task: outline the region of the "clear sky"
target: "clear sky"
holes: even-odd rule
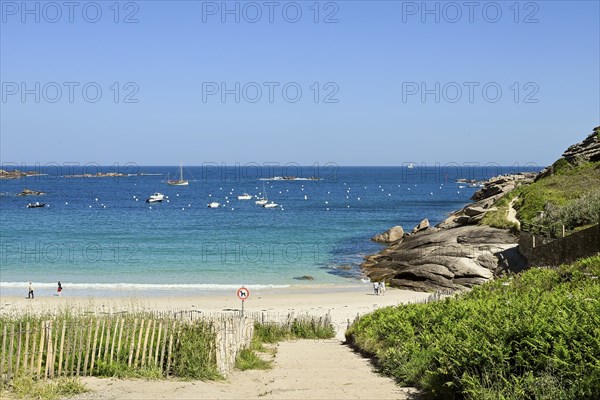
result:
[[[1,163],[95,162],[103,165],[132,162],[142,165],[199,165],[203,163],[294,162],[304,165],[332,162],[342,165],[399,165],[403,163],[493,162],[505,165],[532,163],[545,165],[555,160],[568,145],[580,141],[600,122],[600,10],[598,1],[481,2],[315,1],[202,2],[192,1],[73,2],[1,1],[0,45],[1,117]]]

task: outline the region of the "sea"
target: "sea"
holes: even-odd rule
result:
[[[179,177],[179,166],[95,165],[54,164],[50,165],[3,167],[37,171],[40,175],[0,180],[0,288],[2,295],[26,295],[27,284],[31,281],[38,295],[54,295],[58,280],[62,283],[64,296],[122,296],[134,293],[144,296],[231,292],[243,285],[252,290],[283,289],[292,286],[338,286],[367,285],[359,266],[365,256],[380,251],[383,245],[372,242],[371,237],[395,225],[402,225],[408,232],[426,217],[433,225],[445,219],[452,211],[463,207],[478,188],[455,180],[466,179],[481,181],[500,174],[537,171],[539,167],[464,164],[385,167],[344,167],[331,164],[310,166],[261,164],[238,165],[209,164],[182,168],[189,186],[170,186],[165,181]],[[255,197],[266,197],[280,206],[270,209],[255,204]],[[156,191],[166,196],[162,203],[147,203],[146,199]],[[46,192],[40,196],[16,196],[25,188]],[[27,203],[43,202],[46,207],[28,208]],[[253,200],[237,200],[244,192],[253,196]],[[116,173],[120,176],[90,177],[99,174]],[[220,208],[208,208],[210,202],[220,202]]]

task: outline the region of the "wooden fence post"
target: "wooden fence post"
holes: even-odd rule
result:
[[[137,324],[137,317],[134,321],[134,324],[131,333],[131,338],[130,345],[128,362],[128,366],[131,367],[132,366],[134,350],[135,342],[135,335]]]
[[[42,365],[45,339],[47,327],[47,321],[43,321],[42,324],[40,331],[40,340],[38,357],[37,370],[36,375],[38,379],[40,378]]]
[[[136,349],[134,363],[134,368],[137,367],[138,363],[138,359],[140,354],[140,352],[142,345],[142,341],[144,329],[145,320],[143,319],[142,319],[140,327],[139,336]]]
[[[96,321],[96,325],[93,343],[91,357],[91,363],[89,372],[91,377],[93,374],[94,367],[96,356],[97,341],[98,337],[98,333],[100,329],[100,321],[98,318]]]
[[[23,356],[23,361],[22,361],[24,372],[27,372],[28,366],[29,346],[30,327],[30,323],[31,322],[27,321],[25,327],[25,340]]]
[[[90,355],[90,351],[92,336],[93,329],[92,320],[90,320],[89,323],[88,330],[88,334],[86,346],[84,362],[83,369],[83,376],[87,376],[87,373]]]
[[[63,359],[64,345],[66,330],[66,320],[64,320],[63,323],[61,334],[60,346],[59,351],[58,374],[59,376],[62,374],[63,364]]]

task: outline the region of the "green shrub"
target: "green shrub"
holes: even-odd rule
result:
[[[236,368],[242,370],[258,369],[263,370],[270,369],[273,365],[268,361],[263,360],[254,350],[250,349],[242,349],[238,354],[236,361]]]
[[[600,257],[593,257],[555,270],[533,269],[516,276],[490,282],[456,298],[432,303],[383,308],[361,318],[349,328],[346,334],[348,340],[360,349],[376,357],[383,372],[396,378],[400,383],[419,387],[432,397],[451,399],[467,398],[484,399],[594,399],[600,391]]]
[[[6,388],[0,388],[0,398],[5,398],[2,392],[6,391],[8,395],[23,398],[47,400],[52,400],[87,392],[88,390],[81,382],[80,378],[67,377],[63,377],[47,381],[43,380],[38,380],[28,375],[22,375],[15,378],[10,382],[10,386]]]
[[[569,203],[561,207],[556,207],[549,210],[542,222],[543,225],[547,226],[552,230],[557,231],[562,230],[563,224],[567,230],[573,230],[577,228],[595,224],[600,220],[600,191],[595,191],[584,195],[580,198]]]

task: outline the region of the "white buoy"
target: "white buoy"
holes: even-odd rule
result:
[[[190,204],[189,202],[188,207],[191,207],[191,203]]]
[[[176,194],[177,197],[179,197],[179,194]]]
[[[325,204],[328,204],[328,201],[325,201]]]
[[[149,209],[152,209],[151,205],[150,207],[149,205]]]
[[[183,211],[186,209],[184,208],[180,209]]]
[[[304,200],[307,200],[308,198],[306,194],[304,197]]]
[[[103,208],[106,208],[106,205],[103,205]]]
[[[330,211],[330,209],[328,208],[325,210]]]
[[[135,198],[136,202],[140,200],[136,198],[136,200]]]
[[[91,204],[90,206],[89,204],[89,208],[92,208]]]
[[[68,205],[68,202],[65,202],[65,205]]]
[[[357,197],[357,200],[360,201],[362,199],[359,197]]]
[[[98,200],[98,198],[95,198],[96,203]]]

